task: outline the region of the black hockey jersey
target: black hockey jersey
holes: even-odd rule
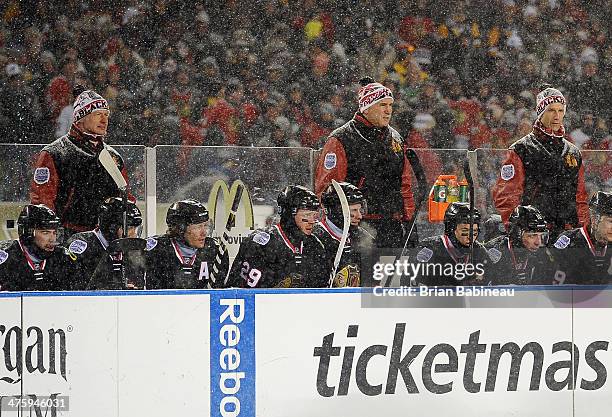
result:
[[[108,252],[109,243],[104,237],[99,229],[91,231],[78,233],[71,236],[66,243],[68,253],[75,261],[78,270],[73,281],[73,289],[77,290],[144,288],[144,265],[140,265],[134,260],[120,252]]]
[[[470,249],[461,247],[445,234],[424,239],[420,243],[415,256],[411,258],[415,264],[421,264],[416,274],[416,283],[430,286],[486,285],[490,261],[486,250],[480,242],[474,242],[474,259],[471,259]]]
[[[145,254],[146,266],[146,289],[194,289],[217,288],[222,287],[229,267],[229,259],[227,250],[223,250],[223,255],[220,255],[222,244],[218,238],[206,237],[204,249],[190,249],[193,254],[186,252],[185,247],[174,238],[167,235],[148,237]],[[218,272],[214,273],[215,260],[219,255]]]
[[[321,241],[314,235],[302,235],[302,239],[290,238],[279,223],[265,230],[257,230],[241,243],[239,251],[232,265],[228,279],[228,286],[233,287],[251,288],[258,287],[268,288],[275,287],[327,287],[330,274],[331,262]]]
[[[500,236],[489,241],[484,245],[487,250],[490,260],[490,264],[488,277],[490,285],[531,285],[540,283],[546,281],[550,276],[552,264],[547,248],[540,248],[536,253],[532,252],[525,248],[518,248],[513,246],[510,240],[507,236]]]
[[[354,232],[350,232],[345,245],[333,282],[333,287],[361,287],[362,253],[365,251],[374,247],[374,239],[365,229],[359,228]],[[323,244],[332,268],[342,236],[342,231],[326,218],[314,226],[313,233]]]
[[[63,248],[57,246],[51,256],[43,260],[37,260],[20,240],[0,241],[0,291],[62,291],[71,289],[70,280],[75,271],[74,262],[66,254]]]
[[[607,251],[607,245],[603,246],[595,241],[586,225],[582,227],[564,232],[560,235],[554,245],[550,248],[556,267],[550,284],[577,284],[606,285],[612,283],[612,252]]]

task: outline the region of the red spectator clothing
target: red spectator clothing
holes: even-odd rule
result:
[[[101,143],[94,145],[72,128],[69,133],[56,140],[43,148],[37,159],[30,190],[30,197],[32,204],[44,204],[56,212],[64,227],[76,232],[92,230],[96,227],[100,204],[108,197],[120,197],[121,193],[111,176],[97,159],[102,149],[108,149],[127,182],[128,178],[125,165],[119,153],[107,144]],[[134,201],[134,197],[129,195],[130,199]]]
[[[481,117],[481,106],[478,101],[462,98],[459,100],[449,100],[449,106],[454,114],[455,126],[453,130],[453,135],[463,135],[469,138],[478,127]]]
[[[584,142],[581,149],[584,150],[612,150],[612,138],[609,136],[601,140],[594,140],[591,138]]]
[[[551,227],[557,231],[589,224],[589,213],[584,178],[584,168],[581,154],[577,147],[565,139],[547,135],[535,128],[531,133],[511,145],[501,169],[500,177],[491,192],[496,207],[502,218],[503,222],[507,224],[512,211],[519,205],[533,205],[539,209]]]
[[[443,166],[438,156],[429,143],[418,130],[412,130],[408,136],[407,142],[407,146],[416,150],[420,161],[424,169],[428,183],[433,184],[438,175],[443,174]]]
[[[294,105],[290,106],[289,111],[290,119],[294,120],[298,125],[302,128],[313,121],[312,112],[310,108],[307,104],[303,103],[299,105]]]
[[[477,129],[470,137],[470,145],[471,149],[484,148],[504,148],[508,147],[512,134],[504,128],[490,128],[484,121],[479,124]]]
[[[590,178],[596,178],[603,183],[607,182],[608,180],[612,179],[612,157],[609,152],[583,152],[583,159],[585,162],[586,169]],[[599,141],[595,141],[591,138],[581,146],[583,151],[599,150],[606,151],[612,150],[612,142],[609,137]]]
[[[323,127],[313,121],[312,121],[303,127],[301,135],[301,142],[302,146],[316,148],[318,144],[322,139],[326,138],[331,131],[331,129]]]
[[[380,218],[410,220],[414,214],[415,206],[411,188],[412,170],[404,152],[405,146],[404,141],[396,130],[390,127],[381,129],[375,127],[358,112],[354,118],[330,134],[317,164],[315,176],[315,191],[319,196],[334,179],[338,181],[347,181],[361,188],[368,203],[368,215]]]
[[[425,36],[434,32],[435,30],[435,26],[433,20],[427,17],[413,16],[405,16],[399,24],[399,35],[402,40],[415,47],[418,47]]]
[[[505,148],[509,146],[511,142],[512,138],[512,133],[504,128],[492,128],[491,131],[490,146],[494,149]]]
[[[492,131],[484,120],[477,126],[475,131],[470,137],[470,149],[474,149],[486,147],[488,145],[490,146],[491,141],[492,137]]]
[[[182,118],[191,116],[190,100],[191,100],[192,94],[190,90],[185,90],[181,91],[175,88],[171,92],[170,96],[172,102],[176,108],[178,116]]]
[[[230,145],[237,145],[239,141],[239,137],[243,129],[251,125],[256,121],[258,114],[256,106],[250,103],[243,103],[240,108],[236,108],[223,99],[219,99],[213,106],[205,109],[202,113],[202,117],[205,121],[204,126],[208,128],[213,125],[218,125],[225,135],[226,143]]]
[[[50,82],[46,92],[46,98],[51,110],[51,115],[53,120],[56,120],[63,108],[73,102],[72,87],[70,83],[64,76],[60,75],[53,78]]]
[[[179,119],[179,130],[182,145],[178,151],[177,156],[177,165],[179,174],[182,176],[186,175],[190,157],[192,153],[192,149],[191,146],[199,146],[204,144],[204,138],[201,132],[200,127],[189,122],[189,121],[185,116]]]

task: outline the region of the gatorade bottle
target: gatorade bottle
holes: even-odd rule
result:
[[[446,201],[451,203],[454,202],[458,202],[459,200],[459,187],[457,181],[453,179],[449,179],[448,194],[447,199]]]
[[[469,202],[469,193],[468,182],[464,179],[459,182],[459,201],[462,202]]]
[[[434,202],[446,202],[447,192],[447,186],[445,181],[439,178],[438,178],[434,184],[433,199]]]

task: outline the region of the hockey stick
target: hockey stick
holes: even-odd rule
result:
[[[235,225],[236,221],[236,217],[243,194],[250,200],[250,195],[246,189],[246,185],[241,180],[237,180],[232,184],[232,188],[236,187],[233,196],[234,196],[223,232],[220,236],[222,243],[217,251],[213,265],[210,282],[216,283],[221,265],[223,256],[228,249],[229,243],[228,234]],[[247,213],[247,217],[253,218],[252,207],[252,203],[250,202],[245,209],[251,209],[251,214]],[[225,288],[228,278],[228,274],[223,279],[223,285]],[[213,213],[213,222],[217,218],[216,213]],[[218,194],[216,194],[214,199],[218,199]],[[215,211],[218,206],[215,201]],[[209,205],[214,202],[209,201]],[[214,184],[213,189],[217,188]],[[219,181],[223,182],[223,180],[217,180]]]
[[[417,201],[415,205],[415,210],[412,218],[410,221],[410,226],[405,240],[403,246],[401,254],[395,258],[394,262],[402,259],[405,255],[407,248],[407,246],[413,231],[416,223],[418,214],[421,208],[423,203],[427,198],[427,181],[425,173],[419,158],[414,149],[406,148],[405,155],[411,166],[417,181]],[[392,280],[388,279],[385,283],[384,287],[389,287]]]
[[[332,180],[332,185],[339,198],[341,205],[343,217],[343,227],[342,236],[336,253],[332,270],[329,280],[330,289],[333,285],[334,278],[342,256],[348,237],[350,225],[350,210],[347,198],[344,192],[339,184],[336,180]]]
[[[121,192],[123,204],[123,217],[122,226],[123,224],[122,239],[127,239],[127,196],[128,195],[127,188],[127,182],[123,176],[117,165],[107,149],[103,148],[98,157],[101,164],[111,177]],[[128,280],[123,267],[122,269],[122,277],[124,288],[127,288]]]
[[[467,153],[463,168],[465,177],[468,183],[469,193],[469,208],[470,212],[469,217],[470,221],[469,228],[470,254],[470,259],[473,263],[474,257],[474,230],[473,232],[474,219],[475,191],[471,167],[471,160],[473,156],[476,156],[476,151],[469,151],[468,149]]]
[[[124,208],[123,219],[123,238],[127,237],[127,183],[121,172],[107,149],[105,147],[100,153],[98,158],[101,164],[105,169],[114,181],[117,186],[122,193],[123,204]]]

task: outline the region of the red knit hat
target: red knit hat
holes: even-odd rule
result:
[[[389,98],[394,99],[393,95],[390,89],[379,83],[375,82],[371,82],[364,86],[359,89],[358,94],[359,111],[362,113],[367,109],[378,102],[384,99]]]

